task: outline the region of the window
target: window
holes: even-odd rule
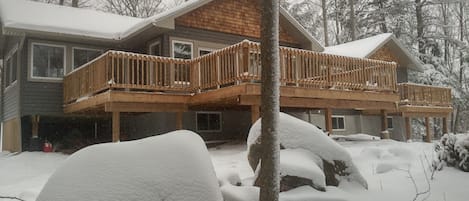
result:
[[[192,43],[188,42],[177,41],[173,40],[172,43],[173,58],[190,59],[192,59],[193,47]]]
[[[72,47],[73,54],[72,52],[73,62],[73,69],[75,69],[83,65],[96,58],[103,53],[101,52],[103,51],[95,49],[79,48],[74,47],[73,49]]]
[[[213,131],[217,132],[221,131],[221,113],[219,112],[197,112],[196,115],[196,121],[197,131]]]
[[[56,79],[60,79],[64,76],[65,66],[65,46],[45,44],[32,43],[32,56],[31,77],[36,78]]]
[[[205,48],[199,48],[199,56],[201,56],[211,53],[213,50]]]
[[[389,129],[393,129],[393,118],[391,117],[387,117],[387,128]]]
[[[4,81],[5,87],[7,87],[13,84],[17,79],[17,52],[12,53],[14,54],[10,54],[5,61],[4,65]]]
[[[158,42],[155,42],[149,45],[149,54],[151,55],[158,56],[162,56],[161,44],[160,41],[156,41]]]
[[[332,119],[332,126],[333,130],[345,130],[345,117],[343,116],[333,116]]]

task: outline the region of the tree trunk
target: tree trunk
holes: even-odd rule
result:
[[[422,0],[415,0],[416,15],[417,27],[417,34],[418,46],[418,50],[421,55],[420,57],[423,58],[422,56],[425,54],[425,48],[424,46],[425,44],[423,36],[424,25],[423,24],[423,16],[422,9],[423,5],[421,1]],[[424,62],[425,64],[425,61]]]
[[[279,103],[279,80],[280,76],[279,57],[279,0],[262,0],[261,36],[261,53],[262,73],[261,96],[261,118],[262,123],[261,134],[262,153],[261,162],[261,166],[259,176],[260,180],[260,200],[271,201],[278,201],[280,188],[279,181],[279,141],[278,137]]]
[[[326,47],[329,46],[328,31],[327,17],[327,13],[326,0],[322,0],[322,5],[321,3],[322,9],[323,23],[324,39],[324,43]]]
[[[386,23],[386,18],[385,16],[387,15],[382,14],[380,15],[381,21],[380,26],[381,32],[386,33],[388,33],[388,29]],[[383,0],[381,0],[377,3],[379,3],[379,8],[382,10],[384,10],[384,4]]]
[[[59,3],[59,5],[64,5],[64,0],[60,0]]]
[[[338,10],[338,4],[337,0],[335,0],[335,19],[336,33],[335,38],[336,36],[336,44],[341,44],[340,35],[339,17]]]
[[[351,37],[352,41],[356,40],[356,21],[354,5],[355,1],[353,0],[349,0],[350,12],[350,27]]]
[[[72,7],[78,8],[78,0],[72,0]]]

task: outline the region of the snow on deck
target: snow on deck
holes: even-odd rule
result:
[[[366,58],[371,53],[378,48],[385,42],[391,38],[393,34],[391,33],[385,33],[374,36],[341,44],[333,46],[325,47],[324,53],[336,55],[353,57],[360,58]]]

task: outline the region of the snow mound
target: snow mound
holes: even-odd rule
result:
[[[322,170],[322,161],[319,157],[312,153],[306,150],[302,149],[286,149],[280,151],[280,177],[284,178],[286,176],[294,176],[311,180],[313,186],[317,189],[324,190],[326,185],[325,180],[325,176]]]
[[[221,201],[222,197],[208,151],[202,139],[196,134],[190,131],[181,130],[162,135],[129,142],[109,143],[90,146],[81,150],[70,156],[64,164],[50,178],[38,197],[37,201],[80,201],[85,200],[89,201],[106,200],[121,201],[136,200],[142,201],[149,200],[207,201]]]
[[[375,171],[376,171],[377,174],[380,174],[385,173],[391,171],[395,169],[398,169],[398,166],[396,164],[392,163],[379,163],[376,167]]]
[[[328,187],[327,192],[322,192],[308,186],[303,186],[291,190],[289,191],[280,193],[280,201],[310,201],[314,200],[321,201],[347,201],[349,196],[341,190],[337,188],[333,187]]]
[[[217,175],[219,186],[229,185],[240,186],[242,185],[241,179],[238,173],[233,169],[229,169],[229,170],[222,171],[218,171],[217,174]]]
[[[259,199],[259,194],[260,190],[259,187],[253,186],[240,186],[226,185],[220,188],[223,196],[224,201],[258,201]]]
[[[366,181],[352,161],[351,157],[347,150],[329,137],[322,131],[315,126],[309,123],[284,113],[280,113],[279,126],[278,130],[281,147],[288,149],[304,149],[320,157],[323,161],[324,168],[323,170],[326,176],[326,181],[327,185],[338,185],[342,179],[356,181],[364,187],[367,188],[367,183]],[[248,151],[248,157],[251,168],[256,169],[259,162],[261,150],[260,146],[261,126],[261,119],[258,119],[250,129],[247,141]]]
[[[374,141],[381,140],[381,138],[380,137],[367,134],[363,134],[359,133],[361,134],[343,135],[331,135],[329,136],[335,140],[356,141]]]

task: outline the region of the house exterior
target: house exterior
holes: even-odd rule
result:
[[[20,0],[0,0],[0,54],[3,59],[1,97],[1,117],[3,129],[3,149],[11,151],[36,150],[44,140],[55,142],[73,136],[101,141],[136,139],[177,129],[186,129],[198,132],[206,141],[244,139],[252,123],[260,117],[260,54],[259,35],[260,8],[256,0],[192,0],[155,16],[144,19],[121,16],[93,11]],[[333,47],[325,48],[282,8],[280,18],[281,68],[281,106],[283,111],[308,121],[334,134],[366,133],[376,135],[390,129],[390,137],[396,139],[410,138],[410,118],[425,117],[428,123],[430,117],[444,118],[443,125],[451,110],[451,92],[448,88],[398,83],[407,82],[407,70],[421,70],[420,64],[390,33]],[[355,46],[362,47],[361,55],[346,55]]]

